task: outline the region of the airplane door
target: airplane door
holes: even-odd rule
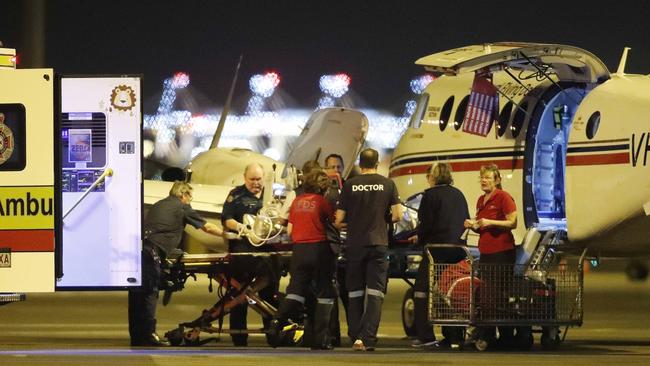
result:
[[[324,108],[313,113],[303,129],[293,150],[286,160],[285,171],[291,164],[300,169],[307,160],[316,160],[323,166],[328,155],[333,153],[341,155],[344,161],[343,179],[347,177],[353,168],[353,164],[365,141],[369,125],[367,117],[360,111],[343,108]]]
[[[527,153],[526,170],[527,174],[524,184],[525,217],[527,226],[537,223],[540,227],[566,230],[565,193],[565,177],[568,140],[573,115],[584,97],[584,93],[578,88],[568,88],[549,97],[541,108],[539,118],[536,123],[530,126],[526,144]]]
[[[60,131],[57,172],[60,180],[60,256],[57,289],[105,289],[126,288],[141,285],[141,231],[143,190],[141,176],[141,139],[142,121],[141,98],[141,78],[136,76],[104,77],[64,77],[59,77],[60,93],[60,111],[57,124]]]

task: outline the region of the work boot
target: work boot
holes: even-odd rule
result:
[[[149,335],[144,339],[139,339],[131,340],[131,346],[154,347],[163,347],[171,345],[168,341],[162,339],[154,332]]]
[[[268,330],[267,335],[267,341],[271,347],[276,348],[281,344],[282,340],[282,324],[279,320],[274,318],[270,321]]]
[[[312,347],[314,349],[328,350],[333,349],[329,332],[330,328],[329,326],[334,304],[333,299],[319,299],[319,303],[317,303],[314,315],[314,329],[313,331],[314,335],[313,339],[314,339]]]

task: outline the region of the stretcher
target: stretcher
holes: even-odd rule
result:
[[[222,328],[223,318],[236,306],[247,302],[249,306],[263,317],[271,319],[278,311],[274,306],[260,297],[258,293],[273,281],[278,281],[279,277],[287,273],[291,252],[287,251],[270,252],[225,253],[211,254],[187,254],[175,259],[167,261],[168,267],[165,271],[164,280],[167,283],[163,300],[164,304],[168,302],[172,292],[182,290],[187,279],[191,277],[196,278],[197,274],[205,274],[210,280],[210,289],[212,289],[212,280],[218,284],[217,301],[211,308],[203,310],[200,316],[191,321],[180,323],[178,327],[169,331],[165,335],[172,345],[176,346],[183,345],[193,346],[200,345],[210,340],[200,340],[201,333],[213,334],[230,333],[267,333],[267,330],[231,330]]]

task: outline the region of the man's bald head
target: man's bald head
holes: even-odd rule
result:
[[[247,189],[252,193],[257,195],[262,191],[263,187],[264,168],[261,164],[257,163],[252,163],[247,165],[244,171],[244,182]]]
[[[364,169],[376,169],[378,165],[379,155],[377,151],[371,148],[367,148],[360,152],[359,161],[359,166]]]

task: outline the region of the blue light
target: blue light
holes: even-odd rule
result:
[[[410,83],[411,90],[416,94],[422,94],[422,93],[427,86],[435,79],[432,75],[428,74],[424,74],[411,80]]]

